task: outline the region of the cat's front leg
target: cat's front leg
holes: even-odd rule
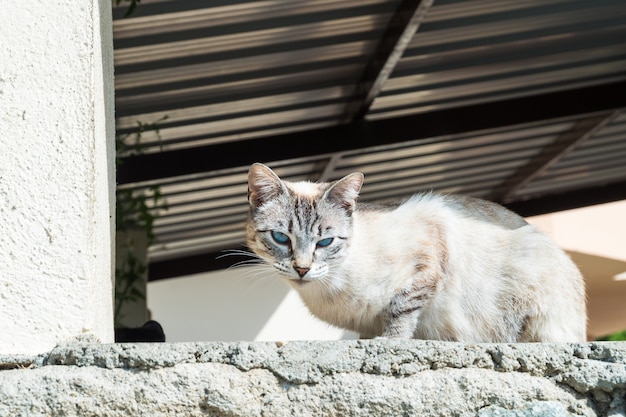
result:
[[[384,338],[392,338],[407,339],[412,338],[417,326],[419,319],[419,309],[412,311],[409,309],[405,310],[387,311],[385,315],[383,331],[381,337]]]
[[[425,304],[434,296],[436,289],[436,285],[429,279],[424,282],[424,280],[415,279],[411,284],[394,295],[383,315],[383,331],[381,336],[385,338],[413,338],[415,332],[417,328],[421,311]]]

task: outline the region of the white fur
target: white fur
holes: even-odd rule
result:
[[[449,276],[443,277],[442,288],[422,311],[414,336],[421,338],[481,342],[494,341],[494,334],[507,334],[506,312],[497,306],[497,296],[504,292],[514,293],[521,299],[532,300],[532,311],[551,317],[534,331],[543,341],[585,341],[584,298],[582,294],[582,278],[570,259],[547,238],[530,225],[511,230],[470,218],[462,218],[447,206],[443,197],[429,195],[414,198],[390,213],[355,212],[354,233],[349,251],[344,261],[333,273],[333,280],[341,282],[340,302],[326,303],[318,293],[321,289],[314,286],[298,288],[303,300],[315,315],[335,325],[350,328],[368,336],[382,334],[382,324],[377,317],[411,273],[406,263],[380,263],[377,259],[398,259],[400,254],[410,258],[414,248],[428,246],[430,237],[423,224],[435,221],[446,225],[446,240],[449,256]],[[511,334],[505,341],[514,342],[517,334]],[[522,321],[524,317],[511,317]]]
[[[352,227],[347,247],[341,259],[323,263],[323,250],[311,243],[310,271],[302,278],[295,272],[289,259],[277,262],[276,268],[298,292],[312,313],[331,324],[359,332],[362,337],[389,336],[477,342],[552,341],[568,342],[585,341],[586,320],[583,277],[566,254],[549,239],[519,217],[496,205],[478,200],[429,194],[414,196],[394,210],[358,209],[351,214]],[[328,186],[309,183],[285,183],[292,192],[311,198],[318,198]],[[261,243],[249,225],[249,245],[258,251]],[[410,305],[423,290],[423,304],[413,312]],[[346,193],[356,195],[361,184],[352,176],[353,188],[347,187]],[[296,246],[301,233],[294,230],[292,238]],[[402,314],[393,314],[394,305]]]
[[[320,194],[320,185],[316,183],[303,181],[301,182],[297,182],[289,183],[288,187],[296,193],[304,197],[314,197]]]

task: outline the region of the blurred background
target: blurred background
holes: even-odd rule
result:
[[[137,327],[151,316],[162,324],[169,341],[206,340],[275,340],[356,337],[313,320],[284,283],[242,268],[226,269],[246,257],[222,256],[229,251],[244,249],[247,169],[252,162],[265,162],[287,180],[331,181],[356,170],[366,174],[360,201],[398,200],[424,190],[466,194],[498,202],[524,216],[556,239],[580,267],[587,279],[591,338],[626,329],[626,232],[624,224],[626,189],[626,5],[623,0],[520,0],[350,1],[310,0],[284,1],[114,0],[116,118],[118,150],[118,225],[116,326]]]

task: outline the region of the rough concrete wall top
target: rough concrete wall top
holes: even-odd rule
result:
[[[524,344],[506,345],[468,345],[442,342],[370,340],[365,341],[263,343],[214,343],[107,345],[78,342],[57,347],[50,354],[33,357],[0,357],[0,415],[107,416],[145,415],[156,416],[190,415],[195,416],[396,416],[408,415],[459,416],[626,416],[624,397],[626,390],[626,343],[604,343],[569,345]]]

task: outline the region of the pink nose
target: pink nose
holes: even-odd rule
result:
[[[294,269],[302,279],[310,269],[310,268],[294,266]]]

